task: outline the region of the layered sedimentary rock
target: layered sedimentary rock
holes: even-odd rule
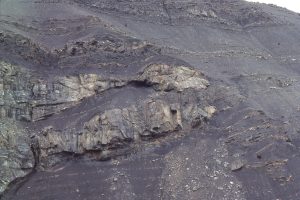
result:
[[[210,118],[215,111],[215,108],[211,107],[202,108],[196,104],[186,105],[185,109],[178,103],[173,104],[160,100],[153,100],[144,101],[126,108],[107,110],[103,114],[96,115],[86,122],[83,127],[77,129],[78,132],[66,129],[63,131],[56,130],[51,127],[46,127],[40,134],[37,139],[41,153],[40,158],[41,165],[45,167],[50,167],[53,163],[48,166],[49,156],[65,152],[83,155],[87,152],[94,151],[99,152],[97,159],[107,158],[107,153],[113,154],[115,149],[128,147],[132,143],[147,139],[160,137],[169,134],[176,134],[176,132],[182,130],[184,131],[201,124]],[[101,157],[101,152],[106,152],[105,157]]]
[[[131,199],[195,200],[262,199],[268,200],[281,199],[298,200],[300,179],[299,160],[299,59],[299,15],[276,6],[258,4],[237,0],[155,0],[151,1],[139,0],[57,0],[53,1],[17,0],[0,0],[0,166],[0,187],[1,199],[17,200],[64,199],[80,200],[85,199]]]
[[[107,0],[103,1],[89,0],[90,1],[76,0],[72,0],[80,5],[81,5],[97,11],[105,11],[115,13],[121,13],[130,16],[138,16],[140,20],[151,21],[151,22],[155,21],[164,24],[172,24],[176,25],[185,23],[194,24],[204,21],[209,21],[217,23],[226,24],[233,26],[238,25],[238,26],[266,24],[271,24],[279,22],[268,13],[264,12],[261,8],[249,5],[237,0],[229,1],[216,1],[212,2],[208,0],[204,0],[198,1],[194,0],[186,2],[167,0],[156,0],[149,2],[145,0],[141,1],[132,1],[132,4],[127,4],[126,2],[114,0],[113,3]]]
[[[197,127],[210,118],[215,111],[214,107],[193,101],[187,102],[170,100],[161,97],[168,94],[159,94],[168,91],[173,91],[175,96],[181,95],[186,89],[201,94],[209,85],[203,74],[197,70],[186,66],[170,64],[154,64],[147,65],[135,76],[122,79],[108,77],[96,74],[82,74],[67,76],[57,76],[50,79],[43,78],[20,66],[10,64],[5,62],[1,62],[1,75],[2,79],[1,86],[1,118],[8,117],[15,120],[36,122],[51,119],[51,114],[55,119],[55,114],[60,113],[81,103],[83,99],[99,95],[109,89],[123,87],[128,84],[141,85],[145,83],[145,87],[151,87],[158,92],[142,101],[138,101],[128,107],[109,109],[91,116],[81,123],[81,127],[65,124],[65,129],[57,129],[52,125],[40,128],[31,134],[31,138],[23,136],[31,145],[27,152],[35,155],[34,163],[41,169],[46,169],[55,165],[62,161],[65,154],[87,156],[92,157],[90,152],[99,152],[92,156],[93,159],[106,159],[116,154],[119,149],[125,149],[141,141],[159,137]],[[18,151],[18,147],[8,143],[14,151]],[[18,177],[8,176],[8,183]],[[21,166],[16,166],[16,170],[23,172]],[[13,134],[13,130],[8,130],[6,134]],[[21,146],[28,145],[24,140]]]
[[[12,182],[18,178],[22,178],[29,174],[33,169],[35,164],[35,160],[34,155],[31,149],[31,145],[30,140],[28,133],[20,128],[12,119],[5,118],[1,118],[0,127],[0,165],[1,169],[0,174],[0,193],[4,192],[8,185]]]
[[[47,116],[61,111],[74,105],[84,98],[91,96],[104,91],[110,88],[123,86],[127,82],[124,80],[102,77],[100,75],[92,74],[81,74],[74,76],[55,77],[51,80],[45,80],[35,76],[29,71],[19,66],[15,66],[1,61],[1,91],[0,102],[1,116],[13,118],[19,120],[36,121],[42,119]]]
[[[147,83],[145,84],[153,85],[156,90],[170,91],[171,90],[181,91],[188,88],[199,89],[204,89],[210,84],[207,80],[203,78],[203,74],[187,67],[181,66],[174,67],[167,65],[159,64],[161,65],[153,65],[147,66],[138,78],[138,80]]]
[[[1,118],[4,117],[17,118],[15,117],[24,118],[29,118],[30,112],[27,105],[28,101],[28,98],[31,94],[31,88],[32,86],[30,82],[30,76],[26,70],[18,68],[10,64],[1,61],[0,75],[1,77],[0,81],[1,95],[0,93]]]

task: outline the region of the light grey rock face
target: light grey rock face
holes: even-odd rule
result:
[[[9,183],[18,178],[21,178],[25,176],[30,173],[34,166],[35,162],[34,156],[31,150],[30,141],[25,132],[17,126],[17,125],[13,120],[9,119],[1,118],[0,125],[0,185],[0,194],[4,191],[9,184]]]
[[[31,89],[32,85],[30,81],[31,78],[27,70],[20,68],[5,62],[1,61],[0,64],[0,117],[7,117],[16,119],[20,119],[24,118],[26,119],[30,118],[30,109],[28,105],[29,98],[31,94]]]
[[[161,64],[159,65],[152,64],[154,65],[147,66],[144,70],[142,74],[138,78],[138,80],[145,82],[150,85],[153,85],[156,90],[161,90],[168,91],[173,90],[182,91],[187,88],[198,89],[206,89],[209,83],[200,72],[190,68],[183,66],[173,66]]]
[[[149,101],[145,103],[142,105],[143,109],[144,117],[145,120],[144,123],[146,125],[146,129],[140,134],[143,136],[151,136],[153,137],[162,135],[169,132],[173,132],[182,128],[182,123],[181,112],[179,104],[169,104],[165,102],[161,101],[157,101],[153,100],[154,101]]]
[[[173,134],[178,131],[185,131],[199,126],[215,112],[215,108],[208,105],[192,101],[185,103],[181,101],[173,101],[159,97],[167,91],[173,90],[174,94],[190,90],[199,95],[210,85],[203,74],[192,68],[181,65],[153,64],[146,66],[141,73],[136,75],[130,79],[124,80],[93,74],[80,74],[76,76],[57,76],[49,81],[36,77],[28,70],[1,61],[1,75],[2,79],[1,88],[2,95],[1,100],[2,117],[10,117],[18,120],[41,121],[52,115],[60,113],[79,104],[85,98],[95,96],[107,90],[124,86],[129,83],[136,82],[145,83],[158,92],[142,101],[138,101],[122,108],[107,109],[83,120],[81,127],[74,127],[72,123],[64,125],[65,129],[57,129],[51,125],[46,127],[42,124],[40,133],[33,133],[33,149],[36,155],[36,163],[43,168],[48,168],[60,162],[60,157],[63,153],[84,155],[88,152],[99,152],[97,158],[102,158],[104,153],[106,157],[114,154],[115,150],[127,148],[141,140],[160,137],[168,134]]]
[[[180,103],[169,103],[165,101],[152,99],[125,108],[117,109],[107,110],[100,114],[96,115],[86,122],[82,128],[81,127],[82,132],[77,132],[67,129],[63,131],[55,130],[51,127],[46,127],[38,137],[39,147],[41,151],[40,160],[43,167],[50,167],[51,163],[48,162],[49,156],[66,152],[84,155],[85,152],[96,151],[100,152],[109,151],[113,152],[114,149],[120,149],[128,147],[128,145],[145,139],[160,137],[168,133],[173,134],[177,131],[183,130],[184,131],[194,127],[196,123],[200,124],[212,116],[213,113],[208,112],[196,105],[191,104],[186,110],[182,110]],[[194,108],[190,109],[191,105]]]
[[[98,75],[94,74],[80,74],[77,76],[57,77],[54,81],[50,83],[42,82],[33,85],[32,92],[33,90],[33,98],[32,103],[33,107],[32,114],[32,121],[36,121],[42,119],[47,116],[53,114],[57,113],[65,109],[73,106],[78,103],[83,99],[94,95],[104,91],[108,89],[116,87],[120,87],[126,84],[126,81],[110,78],[104,78]]]
[[[96,61],[97,68],[117,66],[118,70],[100,72],[96,70],[87,70],[81,73],[56,73],[52,76],[43,74],[24,66],[2,61],[0,63],[0,117],[23,122],[32,130],[30,139],[23,131],[17,132],[12,131],[5,133],[16,143],[8,143],[4,152],[12,152],[13,160],[4,160],[2,165],[6,167],[2,175],[3,183],[1,192],[5,190],[8,184],[17,178],[27,175],[33,167],[40,170],[47,170],[74,155],[88,159],[102,160],[112,157],[127,149],[134,148],[146,141],[169,135],[174,135],[179,132],[186,134],[192,129],[201,127],[214,113],[216,109],[205,102],[198,102],[197,98],[192,100],[188,99],[187,95],[181,99],[181,94],[187,92],[197,96],[205,96],[205,90],[211,85],[201,72],[190,66],[185,66],[180,60],[173,58],[166,58],[166,61],[159,56],[154,58],[159,49],[143,41],[123,36],[106,35],[94,39],[66,44],[63,49],[55,49],[55,55],[58,56],[62,65],[76,65],[83,58],[91,61],[91,66]],[[129,100],[124,106],[108,106],[113,99],[106,99],[105,106],[97,112],[88,105],[89,110],[85,110],[84,105],[88,104],[88,99],[96,100],[102,98],[105,94],[123,87],[132,87],[150,91],[148,96],[133,100]],[[73,117],[74,121],[66,121],[72,115],[64,114],[73,109],[82,114],[78,119]],[[127,72],[125,68],[133,59],[137,66]],[[125,73],[115,73],[123,66]],[[125,101],[131,97],[120,95]],[[56,123],[62,124],[59,129]],[[191,10],[192,14],[199,11]],[[6,42],[7,37],[3,37]],[[16,48],[21,48],[17,44]],[[96,103],[92,104],[99,107]],[[91,51],[94,56],[90,55]]]
[[[131,142],[138,137],[142,130],[144,125],[143,120],[139,114],[137,107],[133,105],[127,108],[107,110],[103,114],[94,116],[92,119],[85,123],[83,133],[80,137],[79,142],[79,147],[81,150],[85,150],[102,149],[106,146],[110,145],[114,145],[114,143],[123,142]]]
[[[143,82],[151,86],[156,90],[161,91],[167,91],[174,90],[180,92],[186,89],[193,89],[197,90],[206,89],[209,85],[209,83],[200,72],[189,67],[163,64],[152,64],[146,67],[141,74],[137,75],[131,79],[125,80],[115,78],[105,77],[95,74],[80,74],[76,76],[60,76],[54,77],[51,81],[40,79],[32,75],[30,71],[22,68],[5,62],[1,62],[1,74],[2,79],[0,85],[0,102],[1,116],[8,117],[19,120],[32,121],[36,121],[41,120],[48,116],[58,113],[79,103],[82,99],[90,97],[112,88],[116,88],[124,86],[130,81]]]
[[[199,126],[207,119],[211,118],[216,111],[216,109],[212,106],[206,106],[205,108],[201,108],[199,105],[195,104],[188,104],[184,106],[183,115],[184,119],[185,119],[190,122],[192,127],[194,128]]]
[[[101,77],[100,75],[92,74],[80,74],[77,76],[67,76],[57,77],[50,81],[39,79],[33,76],[29,70],[26,70],[19,66],[12,65],[5,62],[0,62],[0,74],[1,78],[0,83],[0,116],[7,117],[19,120],[34,121],[40,120],[48,116],[59,112],[75,105],[85,98],[89,97],[113,87],[120,87],[126,84],[126,81],[112,78]]]

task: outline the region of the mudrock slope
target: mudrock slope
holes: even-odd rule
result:
[[[298,80],[300,53],[299,42],[299,15],[280,8],[235,0],[197,1],[62,1],[27,1],[20,3],[16,1],[4,1],[0,2],[1,20],[0,48],[1,64],[1,119],[5,128],[1,133],[19,138],[17,144],[7,137],[2,137],[1,154],[13,153],[9,160],[4,155],[0,160],[5,168],[5,173],[1,174],[2,188],[15,178],[29,174],[23,179],[16,179],[4,194],[5,199],[142,199],[298,199],[299,169],[299,126],[297,122],[300,96]],[[13,163],[17,163],[15,177],[8,169]],[[24,143],[22,150],[17,147]]]

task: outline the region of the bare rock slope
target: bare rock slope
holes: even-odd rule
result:
[[[299,104],[300,18],[299,14],[271,5],[249,3],[241,0],[191,0],[187,1],[165,0],[140,1],[106,0],[79,0],[33,1],[1,0],[0,6],[0,199],[70,199],[74,200],[88,199],[183,199],[228,200],[235,199],[298,200],[300,179],[299,161]]]

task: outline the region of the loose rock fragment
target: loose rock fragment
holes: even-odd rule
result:
[[[231,164],[231,170],[233,171],[237,171],[243,168],[244,166],[245,165],[243,160],[238,159],[238,160],[233,161]]]

